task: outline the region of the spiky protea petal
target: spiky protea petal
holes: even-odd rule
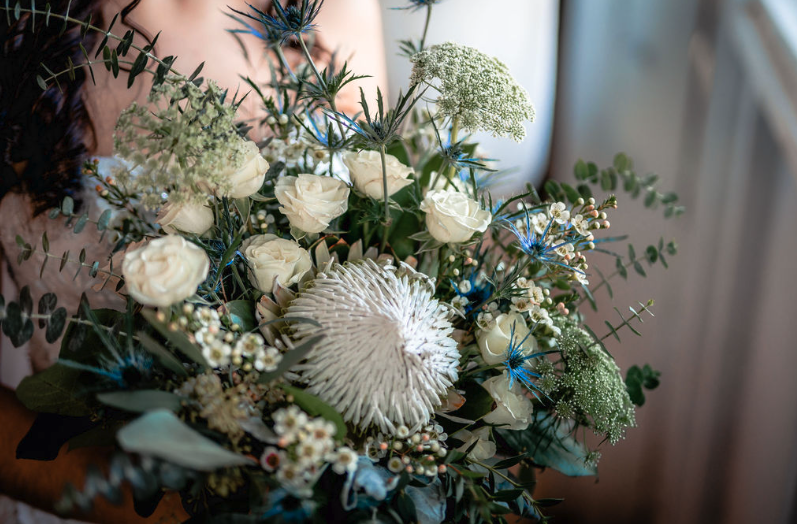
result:
[[[382,432],[394,433],[400,424],[416,430],[429,421],[432,413],[456,379],[459,355],[447,309],[435,299],[433,281],[405,265],[399,268],[389,265],[382,266],[369,259],[344,265],[334,264],[324,273],[319,273],[310,286],[295,299],[288,309],[286,316],[310,318],[318,322],[321,327],[305,322],[295,324],[295,336],[300,339],[322,333],[326,336],[308,355],[306,362],[296,367],[311,393],[317,395],[344,415],[344,419],[364,428],[374,423]]]

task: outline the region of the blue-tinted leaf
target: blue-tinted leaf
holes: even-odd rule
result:
[[[169,410],[156,410],[145,414],[120,430],[117,434],[117,439],[120,445],[125,451],[158,458],[177,465],[200,471],[213,471],[219,468],[252,464],[245,456],[230,451],[192,429]]]

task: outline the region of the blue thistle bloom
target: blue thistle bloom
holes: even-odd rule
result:
[[[537,324],[535,324],[529,332],[522,340],[518,340],[515,334],[515,324],[513,323],[510,330],[510,342],[506,350],[503,363],[506,367],[509,377],[509,389],[511,390],[515,380],[519,381],[523,385],[534,394],[537,399],[540,400],[536,392],[545,393],[537,386],[531,380],[542,376],[532,371],[527,367],[527,363],[531,360],[541,357],[555,351],[546,351],[526,354],[523,345],[533,333]]]
[[[555,251],[561,247],[568,244],[574,244],[575,240],[567,240],[555,245],[546,243],[545,239],[553,223],[554,219],[550,219],[545,229],[541,235],[537,235],[536,231],[531,223],[530,214],[526,209],[525,218],[525,232],[521,233],[515,225],[510,220],[504,219],[502,220],[508,224],[508,228],[512,231],[517,238],[520,249],[533,259],[547,265],[554,265],[565,268],[567,270],[584,274],[584,272],[557,260],[558,256]]]
[[[264,27],[262,31],[253,29],[252,34],[272,43],[278,34],[280,43],[283,44],[292,37],[299,37],[303,34],[314,30],[316,26],[314,22],[325,0],[302,0],[301,5],[284,8],[279,0],[275,0],[273,4],[276,15],[270,15],[249,4],[246,4],[254,11],[255,15],[232,9],[232,11],[251,20],[258,22]]]
[[[151,375],[153,360],[149,354],[140,351],[130,350],[127,355],[122,356],[115,349],[109,348],[110,356],[101,357],[96,367],[91,365],[69,360],[59,359],[58,362],[69,367],[93,373],[111,382],[116,386],[123,389],[130,387],[132,382],[147,380]]]

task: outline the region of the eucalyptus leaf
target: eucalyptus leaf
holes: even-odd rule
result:
[[[49,343],[54,343],[63,334],[67,319],[67,310],[63,306],[54,311],[47,322],[45,334],[46,341]]]
[[[588,451],[584,445],[573,438],[571,434],[572,422],[559,419],[544,411],[536,411],[533,422],[525,431],[497,430],[505,441],[517,451],[527,453],[536,465],[550,467],[568,476],[588,476],[597,474],[597,466],[586,462]]]
[[[181,409],[181,405],[183,398],[173,393],[160,390],[140,390],[136,391],[116,391],[97,394],[97,399],[104,404],[122,410],[138,413],[142,413],[157,409],[166,409],[176,413]]]
[[[322,417],[335,425],[336,429],[335,439],[340,441],[346,436],[347,430],[343,417],[333,408],[317,397],[301,389],[285,385],[281,386],[285,393],[293,396],[294,402],[311,416],[318,416]]]
[[[57,363],[36,374],[24,378],[17,388],[16,393],[18,398],[24,406],[33,411],[72,416],[85,416],[91,413],[83,393],[85,387],[79,379],[83,371]]]
[[[232,322],[241,326],[241,331],[246,332],[253,331],[259,326],[255,314],[255,304],[253,301],[241,300],[236,300],[225,303],[224,307]]]
[[[117,440],[124,451],[158,458],[168,462],[194,470],[210,472],[223,467],[254,465],[252,461],[246,457],[228,450],[192,429],[170,411],[161,409],[149,412],[122,428],[117,434]]]

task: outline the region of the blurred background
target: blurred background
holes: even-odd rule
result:
[[[797,258],[797,83],[797,0],[450,0],[434,7],[431,43],[453,40],[474,46],[503,60],[528,90],[538,113],[524,144],[487,140],[484,148],[507,167],[519,167],[503,190],[510,192],[529,180],[539,184],[547,177],[572,182],[573,165],[580,157],[607,168],[618,151],[632,156],[637,173],[656,172],[662,177],[661,189],[677,191],[688,212],[681,218],[664,220],[661,209],[651,211],[619,190],[620,209],[611,216],[613,234],[628,233],[638,250],[663,238],[679,242],[679,255],[670,258],[670,268],[652,267],[646,279],[633,274],[613,282],[614,298],[601,291],[602,309],[593,326],[627,307],[654,297],[654,317],[639,327],[644,337],[624,336],[622,345],[609,346],[622,368],[647,363],[662,371],[662,383],[638,412],[638,424],[617,447],[604,445],[599,478],[566,478],[550,470],[540,476],[537,497],[564,497],[567,501],[549,511],[564,523],[797,523],[797,285],[794,281]],[[389,58],[395,51],[394,40],[421,33],[424,15],[407,16],[404,11],[386,11],[384,21]],[[392,92],[406,84],[408,72],[397,57],[389,69]],[[598,262],[595,254],[589,263],[612,267],[613,259]],[[385,7],[396,7],[404,2],[384,0]]]

